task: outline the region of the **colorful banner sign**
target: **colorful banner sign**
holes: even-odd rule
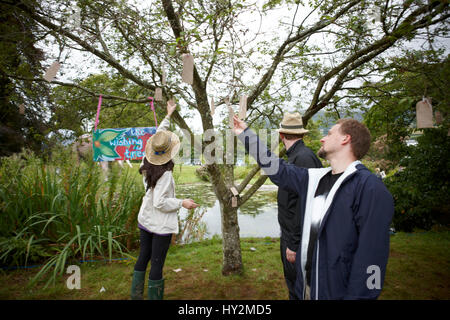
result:
[[[99,129],[94,131],[93,138],[93,161],[100,161],[131,160],[141,160],[145,154],[145,148],[147,141],[152,135],[156,133],[156,127],[141,127],[139,128],[131,128]]]

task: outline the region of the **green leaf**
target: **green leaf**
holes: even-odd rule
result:
[[[116,157],[117,155],[117,153],[111,148],[107,146],[103,145],[102,144],[99,148],[101,153],[106,156],[111,157]]]
[[[112,140],[116,138],[121,132],[111,131],[104,131],[100,136],[98,140],[102,142],[107,142]]]

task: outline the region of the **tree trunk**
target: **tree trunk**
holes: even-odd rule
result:
[[[222,275],[241,274],[243,267],[242,262],[240,241],[237,208],[232,208],[230,203],[224,203],[220,201],[221,218],[222,226],[223,248],[223,260]]]

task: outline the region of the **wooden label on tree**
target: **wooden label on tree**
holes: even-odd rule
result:
[[[232,199],[232,207],[237,207],[238,205],[237,201],[237,197],[233,196]]]
[[[443,119],[442,115],[440,111],[435,111],[435,120],[437,125],[442,124],[443,120]]]
[[[24,104],[20,104],[19,107],[19,113],[23,115],[24,113],[25,115],[25,105]]]
[[[194,59],[192,55],[188,54],[183,54],[182,59],[183,57],[183,66],[182,77],[182,81],[186,83],[191,84],[193,83],[193,75]]]
[[[245,95],[244,95],[240,97],[240,104],[239,117],[242,121],[243,120],[246,118],[247,108],[247,98],[249,98]]]
[[[234,118],[234,113],[233,109],[229,103],[229,99],[227,98],[225,98],[225,102],[228,108],[229,116],[229,124],[231,129],[235,128],[234,127],[234,123],[233,116]]]
[[[156,88],[155,89],[155,98],[154,96],[155,101],[161,101],[163,100],[162,95],[162,89],[158,87]]]
[[[215,110],[214,99],[215,98],[211,97],[211,101],[210,105],[211,111],[211,116],[214,116]]]
[[[60,63],[57,61],[55,61],[46,71],[43,77],[46,81],[50,82],[53,81],[56,76],[56,75],[60,68]]]
[[[428,99],[422,99],[424,100],[418,102],[416,105],[417,128],[432,128],[433,126],[433,115],[431,103],[429,103]]]
[[[161,80],[163,85],[166,85],[166,74],[164,69],[162,69],[162,78]]]

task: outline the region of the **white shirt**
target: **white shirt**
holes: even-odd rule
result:
[[[179,231],[178,222],[178,210],[181,208],[183,200],[175,198],[175,183],[173,178],[172,171],[166,171],[158,180],[154,188],[149,188],[144,196],[142,204],[138,216],[138,222],[149,231],[160,234],[175,233],[176,235]],[[157,131],[166,130],[169,126],[169,121],[167,116],[161,123]],[[144,187],[147,188],[145,177],[143,177]]]

